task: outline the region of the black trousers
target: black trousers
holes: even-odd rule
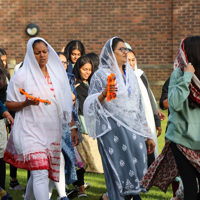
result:
[[[4,160],[3,162],[3,158],[0,158],[0,187],[4,189],[5,189],[5,185],[6,171],[6,166]]]
[[[178,148],[176,144],[172,142],[171,142],[170,146],[174,156],[181,178],[183,182],[184,190],[184,200],[200,200],[200,195],[197,183],[197,178],[199,183],[200,183],[200,174],[196,169],[188,160],[182,153]]]
[[[79,186],[84,185],[84,175],[85,171],[84,168],[83,168],[76,170],[77,176],[77,178],[78,180],[73,183],[74,186]]]
[[[17,178],[17,168],[10,164],[10,177],[13,178]]]

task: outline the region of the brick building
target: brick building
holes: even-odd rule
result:
[[[66,45],[71,39],[78,39],[82,41],[86,48],[86,53],[93,52],[99,54],[103,46],[108,39],[114,36],[119,36],[131,45],[136,53],[139,67],[144,70],[148,77],[153,92],[157,99],[160,97],[162,85],[172,72],[172,65],[181,39],[189,35],[200,35],[200,0],[105,0],[73,0],[69,1],[65,0],[0,0],[0,31],[1,35],[0,42],[0,48],[4,48],[7,52],[10,63],[17,63],[23,60],[26,49],[27,42],[30,37],[25,32],[26,26],[30,23],[34,23],[38,25],[39,29],[38,37],[42,37],[48,41],[56,51],[60,51],[62,47]]]

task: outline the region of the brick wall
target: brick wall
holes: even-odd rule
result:
[[[119,36],[131,45],[137,54],[137,59],[139,67],[144,70],[148,77],[152,89],[157,99],[160,97],[162,85],[172,71],[172,64],[181,39],[188,35],[200,34],[200,2],[195,0],[188,1],[182,0],[91,0],[73,0],[69,1],[63,0],[26,0],[22,1],[18,0],[0,0],[0,30],[1,34],[0,47],[5,49],[8,54],[8,60],[16,60],[17,63],[23,60],[26,49],[26,45],[29,38],[25,32],[26,26],[30,23],[36,23],[39,27],[40,31],[38,36],[42,37],[48,41],[57,52],[72,39],[79,39],[84,43],[87,53],[92,52],[99,54],[103,46],[108,39],[114,36]]]
[[[185,0],[183,1],[175,0],[173,2],[173,54],[175,57],[177,50],[177,49],[180,43],[181,39],[185,38],[186,36],[199,35],[200,35],[200,1],[198,0],[199,1],[191,0],[193,1]]]

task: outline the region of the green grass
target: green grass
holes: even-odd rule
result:
[[[102,174],[89,173],[85,173],[85,182],[89,182],[91,184],[91,188],[88,190],[86,192],[88,196],[87,200],[98,200],[101,195],[106,192],[106,189],[104,175]],[[143,200],[169,200],[172,196],[172,192],[171,185],[168,189],[167,193],[163,193],[160,189],[156,187],[152,187],[150,191],[149,192],[145,194],[141,194],[141,196]],[[13,200],[20,200],[24,199],[22,197],[23,191],[15,191],[8,189],[9,187],[9,174],[10,172],[9,167],[7,164],[6,179],[6,187],[7,191],[13,198]],[[161,152],[165,142],[164,143],[164,138],[167,121],[167,119],[165,119],[162,123],[162,135],[158,138],[159,148],[159,152]],[[27,181],[27,174],[26,170],[18,169],[18,174],[17,176],[20,183],[25,187],[26,187]],[[53,200],[56,200],[58,195],[56,189],[54,189],[52,197]],[[167,117],[167,112],[164,112],[166,115]],[[73,199],[78,200],[78,198]]]

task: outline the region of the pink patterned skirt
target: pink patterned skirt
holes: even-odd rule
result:
[[[168,187],[174,180],[179,174],[175,159],[171,150],[170,145],[170,141],[166,138],[166,142],[161,154],[160,154],[152,164],[147,171],[147,172],[141,181],[141,183],[148,191],[152,186],[156,186],[158,187],[164,192],[166,192]],[[194,150],[189,149],[178,144],[177,145],[178,148],[194,167],[200,172],[200,151]]]

